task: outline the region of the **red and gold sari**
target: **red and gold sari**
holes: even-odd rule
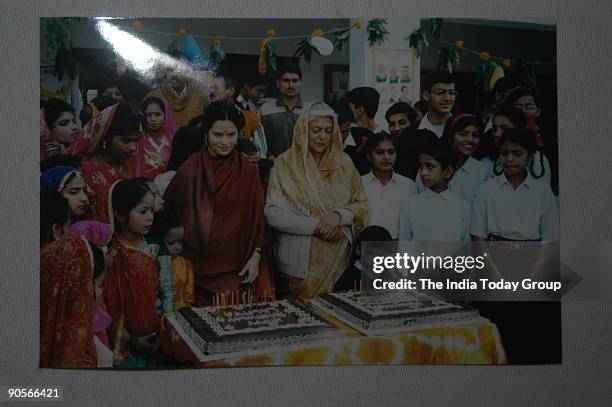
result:
[[[70,146],[68,153],[86,157],[82,162],[82,169],[92,193],[91,202],[92,220],[109,223],[108,200],[110,187],[118,180],[139,177],[145,177],[152,180],[158,175],[165,171],[165,165],[161,157],[153,153],[146,151],[142,138],[136,156],[126,161],[121,169],[116,169],[103,160],[100,153],[102,144],[106,137],[118,105],[118,103],[103,110],[101,114],[90,121],[83,135],[79,136],[74,144]]]
[[[273,296],[273,286],[268,264],[266,226],[263,213],[264,203],[264,194],[257,167],[234,150],[228,157],[212,157],[204,147],[201,153],[192,155],[179,169],[165,192],[166,208],[180,214],[185,228],[184,256],[194,265],[196,300],[197,306],[210,305],[215,294],[230,291],[237,291],[239,298],[245,290],[250,290],[253,296]],[[245,278],[238,275],[256,248],[262,248],[262,256],[259,267],[259,275],[253,284],[249,286],[240,283]]]
[[[107,270],[103,280],[103,297],[108,313],[115,323],[113,328],[117,330],[117,323],[122,323],[124,328],[131,334],[138,336],[144,336],[157,331],[160,325],[160,319],[156,309],[158,277],[157,263],[153,257],[145,251],[127,246],[116,237],[112,244],[112,248],[107,258]]]
[[[97,354],[94,341],[95,334],[93,313],[94,307],[93,260],[89,246],[85,239],[73,234],[68,234],[43,249],[41,254],[40,333],[40,367],[59,368],[97,367]]]

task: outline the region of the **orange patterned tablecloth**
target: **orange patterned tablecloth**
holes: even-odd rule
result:
[[[412,364],[506,364],[507,360],[497,327],[488,321],[471,325],[429,329],[372,337],[363,336],[344,325],[333,322],[348,333],[346,337],[321,345],[314,345],[310,347],[266,353],[261,355],[209,361],[202,361],[202,355],[180,327],[174,318],[170,316],[162,320],[162,349],[173,356],[177,362],[203,367],[256,366],[334,365]]]

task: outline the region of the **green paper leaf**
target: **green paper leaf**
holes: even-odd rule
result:
[[[386,27],[387,21],[384,19],[374,19],[368,21],[367,29],[368,33],[368,42],[371,47],[375,45],[379,46],[386,42],[390,34]]]
[[[443,28],[444,30],[443,23],[444,19],[442,18],[431,18],[430,21],[431,25],[430,29],[430,33],[436,38],[441,38],[443,33]]]
[[[409,46],[414,49],[416,54],[417,58],[421,58],[420,57],[424,51],[429,45],[427,40],[421,29],[417,29],[408,37],[403,39],[409,41]]]

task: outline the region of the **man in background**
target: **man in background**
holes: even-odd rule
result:
[[[291,147],[293,136],[293,130],[298,117],[303,112],[304,104],[300,96],[301,88],[302,73],[300,68],[293,64],[287,64],[280,67],[278,71],[278,78],[276,82],[280,95],[272,102],[268,102],[262,105],[258,112],[262,124],[264,128],[268,150],[268,158],[273,160]]]

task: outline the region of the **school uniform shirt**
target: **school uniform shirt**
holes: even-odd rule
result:
[[[365,221],[365,227],[373,225],[384,227],[390,234],[393,239],[397,239],[399,231],[399,216],[401,207],[404,201],[416,193],[416,187],[413,181],[408,178],[398,174],[394,173],[388,183],[384,185],[376,178],[371,171],[361,177],[365,192],[369,201],[369,208],[368,215]]]
[[[424,129],[429,130],[435,133],[438,138],[439,139],[443,137],[444,130],[445,124],[435,125],[430,122],[428,118],[428,114],[426,114],[421,120],[419,124],[418,129]]]
[[[465,162],[462,167],[455,172],[449,182],[448,187],[449,190],[460,197],[471,205],[481,184],[491,176],[491,170],[486,164],[470,156]],[[420,193],[426,191],[427,187],[422,182],[419,171],[416,178],[417,191]]]
[[[448,189],[439,194],[427,188],[427,190],[411,197],[405,201],[400,210],[399,241],[462,242],[470,240],[470,223],[471,211],[468,203]]]
[[[535,174],[539,176],[543,171],[543,175],[537,179],[542,181],[546,184],[552,187],[551,180],[551,167],[548,158],[538,150],[534,155],[534,159],[533,168]],[[485,164],[489,168],[490,176],[495,176],[494,171],[495,164],[489,156],[482,158],[481,162]],[[497,166],[498,171],[502,171],[503,169],[502,165],[498,161]]]
[[[474,202],[473,207],[471,229],[472,235],[484,238],[495,235],[512,240],[531,240],[554,241],[559,240],[559,219],[558,210],[555,198],[549,185],[528,175],[523,182],[517,189],[513,189],[504,174],[491,178],[481,185]]]

